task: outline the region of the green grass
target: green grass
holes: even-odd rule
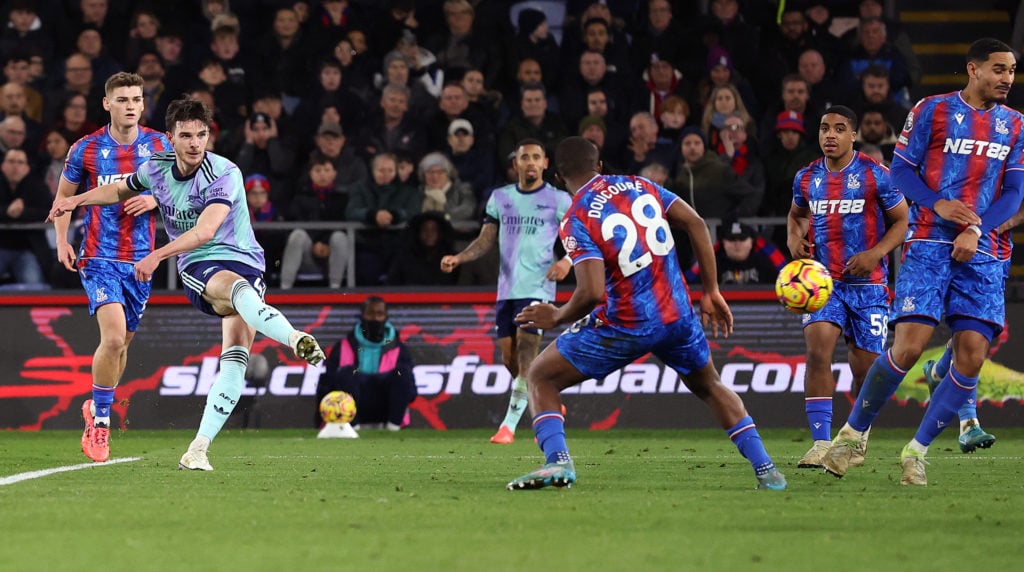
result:
[[[1024,554],[1019,537],[1024,528],[1023,429],[998,429],[995,448],[972,455],[960,454],[951,430],[930,448],[929,487],[899,487],[898,452],[913,431],[875,429],[865,465],[839,480],[816,471],[795,469],[796,460],[811,445],[804,430],[766,430],[762,434],[791,487],[787,492],[755,491],[752,471],[720,430],[568,432],[580,480],[571,490],[505,491],[505,482],[540,465],[540,456],[526,428],[513,446],[487,444],[488,431],[365,432],[360,440],[316,440],[311,431],[224,432],[211,449],[212,473],[178,471],[175,464],[193,434],[185,431],[132,431],[113,435],[113,457],[140,456],[140,461],[62,473],[0,487],[0,570],[300,570],[380,571],[523,570],[1015,570]],[[0,433],[0,476],[85,462],[75,432]]]

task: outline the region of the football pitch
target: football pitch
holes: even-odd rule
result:
[[[900,487],[898,452],[913,433],[910,429],[873,430],[866,464],[840,480],[817,471],[794,468],[810,444],[806,430],[762,430],[767,446],[790,483],[788,492],[756,491],[753,473],[721,431],[569,431],[569,445],[577,463],[578,481],[574,488],[508,492],[506,482],[538,466],[542,460],[528,428],[520,428],[516,444],[501,447],[486,442],[492,431],[364,431],[360,439],[317,440],[313,430],[225,431],[209,453],[214,473],[179,471],[176,464],[193,432],[129,430],[112,434],[112,458],[127,461],[26,478],[25,473],[86,464],[76,431],[0,432],[0,570],[296,570],[423,571],[588,570],[1011,570],[1021,564],[1024,523],[1024,429],[992,429],[999,439],[994,448],[971,455],[960,454],[951,430],[930,448],[929,487]]]

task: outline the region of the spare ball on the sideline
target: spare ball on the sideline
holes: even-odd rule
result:
[[[351,422],[354,418],[356,414],[356,403],[353,397],[345,391],[332,391],[324,396],[320,403],[319,408],[322,420],[326,423],[338,423],[342,424]]]
[[[806,313],[815,312],[825,306],[833,290],[833,281],[826,267],[817,261],[810,259],[797,259],[788,263],[780,270],[775,287],[777,298],[786,309],[795,313]]]

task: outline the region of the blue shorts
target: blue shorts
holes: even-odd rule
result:
[[[691,312],[675,322],[653,329],[639,331],[622,328],[600,322],[591,314],[572,325],[556,339],[556,346],[560,354],[585,376],[599,380],[616,370],[629,364],[648,353],[652,353],[682,376],[701,369],[707,365],[709,358],[709,346],[702,327],[695,313]]]
[[[229,261],[203,261],[190,264],[179,273],[186,295],[191,303],[203,313],[214,316],[221,317],[202,296],[208,281],[219,272],[224,271],[234,272],[250,283],[263,300],[266,288],[262,272],[252,267],[242,263]]]
[[[1000,261],[983,254],[976,254],[969,262],[963,263],[951,260],[952,244],[914,241],[904,245],[904,258],[896,280],[896,293],[890,313],[890,325],[902,320],[937,325],[942,318],[957,332],[957,323],[982,322],[990,326],[993,336],[1002,331],[1005,315],[1005,282],[1009,269],[1009,261]],[[977,329],[972,327],[958,329]]]
[[[152,282],[142,282],[135,279],[134,263],[91,258],[79,262],[79,273],[82,284],[89,300],[89,313],[94,316],[99,307],[111,303],[121,304],[125,313],[127,331],[133,332],[137,330],[151,292]]]
[[[879,355],[884,349],[887,335],[888,307],[888,288],[881,284],[859,284],[855,285],[835,280],[833,293],[824,307],[815,312],[802,315],[803,326],[817,322],[828,322],[836,324],[842,331],[846,340],[852,341],[854,346]]]
[[[545,301],[537,299],[528,298],[526,299],[518,299],[502,300],[497,303],[496,310],[496,332],[497,338],[513,337],[517,330],[542,335],[543,331],[537,328],[520,326],[514,322],[514,317],[526,307],[532,304]]]

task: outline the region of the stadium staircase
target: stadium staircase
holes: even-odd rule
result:
[[[922,81],[911,93],[913,102],[927,95],[958,90],[966,84],[964,56],[971,42],[982,37],[993,37],[1010,42],[1013,24],[1005,0],[898,0],[898,20],[910,38],[923,70]],[[1019,227],[1014,233],[1015,246],[1011,274],[1018,280],[1024,279],[1024,227]],[[1009,104],[1024,111],[1024,78],[1017,79]],[[1024,288],[1007,288],[1017,293],[1024,293]],[[1011,46],[1020,51],[1023,46]]]

